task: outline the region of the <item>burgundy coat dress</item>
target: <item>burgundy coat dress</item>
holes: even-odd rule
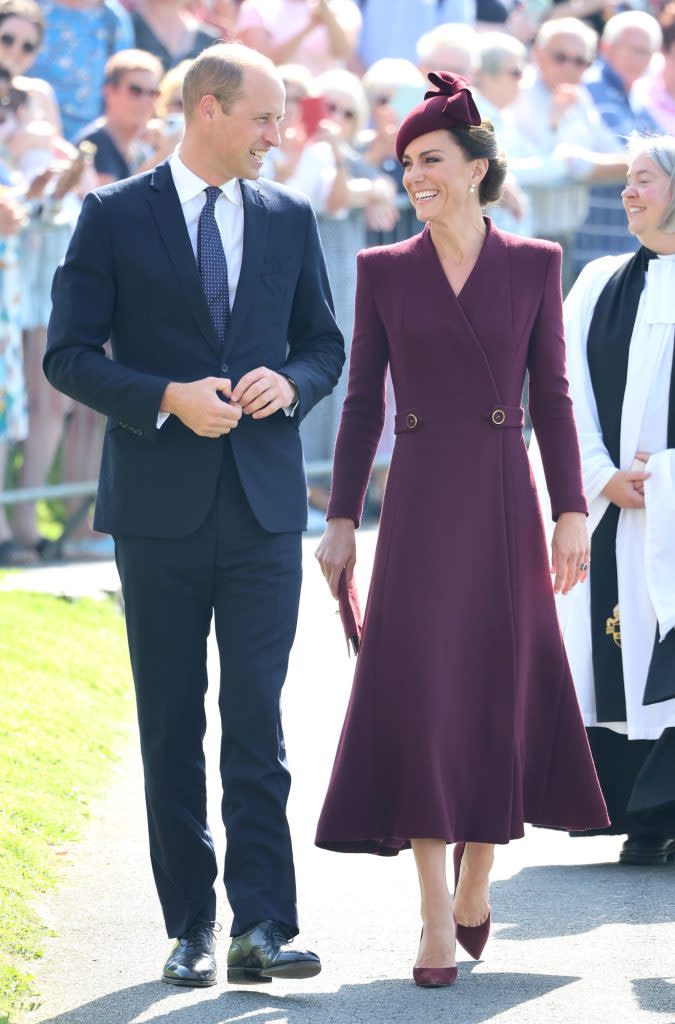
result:
[[[559,246],[502,233],[487,220],[487,235],[476,265],[458,297],[451,289],[427,229],[408,241],[359,253],[355,327],[348,387],[336,449],[329,517],[359,518],[383,419],[386,368],[390,364],[397,405],[395,450],[392,459],[352,693],[317,834],[317,845],[330,850],[394,855],[410,845],[411,836],[503,844],[524,834],[524,822],[575,830],[603,827],[608,821],[558,627],[544,530],[522,434],[523,414],[520,403],[526,369],[530,375],[530,414],[540,444],[554,517],[565,511],[586,511],[576,433],[564,366]]]

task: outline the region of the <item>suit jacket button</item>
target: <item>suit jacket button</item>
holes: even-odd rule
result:
[[[506,417],[505,411],[497,407],[492,413],[491,417],[492,421],[495,425],[500,426],[504,424]]]
[[[414,430],[418,424],[418,420],[417,416],[413,413],[409,413],[406,417],[406,425],[410,430]]]
[[[229,364],[227,363],[223,363],[220,367],[220,371],[224,374],[228,372],[229,370]]]

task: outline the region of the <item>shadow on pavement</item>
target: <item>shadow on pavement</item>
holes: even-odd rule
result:
[[[245,1020],[249,1024],[343,1024],[366,1020],[375,1024],[389,1024],[393,1021],[417,1021],[422,1016],[425,1024],[447,1024],[449,1013],[463,1024],[481,1024],[501,1013],[552,992],[579,979],[575,977],[528,974],[472,974],[472,964],[460,964],[459,982],[450,989],[420,990],[410,981],[395,979],[343,986],[336,992],[278,995],[258,989],[228,989],[221,985],[205,991],[199,999],[181,1007],[162,1008],[161,1002],[171,996],[174,1001],[184,993],[159,982],[147,983],[114,992],[49,1020],[43,1024],[131,1024],[139,1018],[148,1024],[231,1024]],[[194,990],[185,990],[185,997],[194,999]]]
[[[672,1016],[669,1024],[675,1024],[675,980],[671,981],[661,978],[644,978],[633,980],[632,984],[640,1009],[650,1012],[660,1013],[669,1012]]]
[[[494,882],[490,888],[496,922],[509,922],[495,937],[499,939],[529,940],[581,934],[609,924],[635,924],[644,925],[672,923],[673,917],[672,895],[675,878],[675,863],[657,867],[637,867],[611,863],[607,864],[544,866],[526,868],[507,880]]]

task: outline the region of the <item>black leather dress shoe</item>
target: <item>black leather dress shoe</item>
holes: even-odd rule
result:
[[[212,923],[197,923],[184,936],[177,938],[163,969],[162,980],[170,984],[189,987],[208,987],[214,985],[217,979],[217,971],[215,957],[215,938]]]
[[[619,857],[620,863],[636,865],[664,865],[675,858],[675,837],[668,837],[652,834],[629,835],[624,843]]]
[[[228,981],[237,984],[247,984],[268,983],[275,978],[284,979],[306,979],[317,975],[321,970],[321,964],[318,956],[313,952],[291,949],[287,944],[291,941],[288,931],[282,924],[272,921],[264,921],[257,924],[241,935],[233,937],[228,954]]]

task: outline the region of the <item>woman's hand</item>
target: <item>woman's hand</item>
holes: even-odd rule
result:
[[[553,592],[567,594],[580,581],[584,582],[587,578],[590,561],[590,542],[585,514],[576,512],[561,513],[556,524],[552,540],[552,571],[555,575]]]
[[[631,469],[617,471],[608,482],[602,492],[611,502],[620,508],[633,509],[641,509],[645,508],[643,489],[644,482],[650,475],[646,470]],[[640,459],[639,463],[644,464],[644,460]]]
[[[315,555],[334,598],[338,598],[338,586],[341,573],[345,571],[347,584],[352,579],[356,558],[355,524],[351,519],[341,518],[329,519],[326,530],[315,553]]]
[[[286,182],[295,172],[302,156],[304,149],[308,142],[307,134],[302,123],[285,129],[279,148],[279,154],[281,158],[275,161],[275,180],[281,183]]]
[[[15,235],[27,222],[27,216],[24,208],[8,187],[0,186],[0,237]]]
[[[651,456],[650,453],[642,452],[637,452],[630,468],[634,471],[646,471],[646,464]],[[644,496],[644,480],[640,480],[634,484],[635,488],[640,494]],[[647,478],[650,474],[646,474]]]

